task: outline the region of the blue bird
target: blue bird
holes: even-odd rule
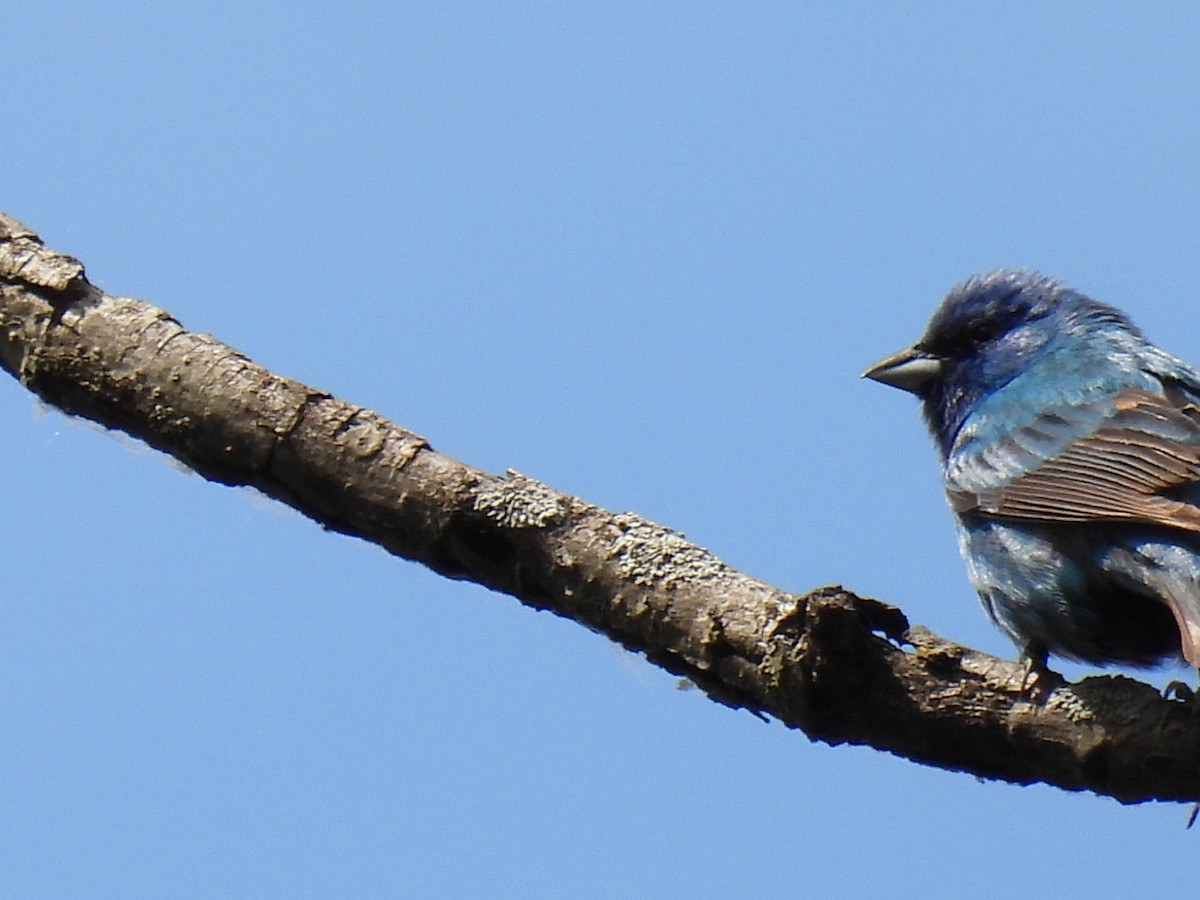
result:
[[[1152,345],[1124,313],[1037,273],[1004,270],[972,278],[953,289],[933,316],[923,337],[913,346],[873,365],[863,376],[917,394],[942,459],[945,491],[958,522],[959,543],[972,582],[992,620],[1013,639],[1034,668],[1044,669],[1048,653],[1089,663],[1146,666],[1180,658],[1200,668],[1200,371]]]

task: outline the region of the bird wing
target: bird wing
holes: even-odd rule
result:
[[[947,492],[953,507],[959,513],[976,513],[1008,519],[1044,522],[1074,522],[1123,521],[1166,526],[1200,533],[1200,510],[1187,488],[1196,485],[1200,491],[1200,409],[1190,391],[1168,385],[1162,395],[1140,388],[1128,388],[1103,400],[1047,411],[979,451],[969,454],[948,477]]]

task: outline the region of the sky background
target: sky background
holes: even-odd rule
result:
[[[1007,264],[1036,268],[1124,308],[1165,349],[1200,363],[1200,295],[1195,276],[1200,229],[1200,7],[1182,3],[932,4],[591,3],[165,4],[27,4],[6,9],[2,208],[84,263],[97,286],[157,304],[275,370],[379,411],[450,455],[492,472],[512,468],[615,511],[631,510],[680,530],[736,567],[795,592],[835,582],[894,603],[938,633],[1009,658],[1016,651],[987,620],[967,582],[916,400],[857,377],[868,364],[916,339],[944,292],[968,274]],[[0,641],[0,895],[28,897],[606,897],[827,896],[1124,897],[1187,893],[1200,845],[1183,808],[983,782],[860,748],[832,748],[715,703],[584,628],[333,534],[247,490],[213,486],[129,439],[62,417],[4,378]]]

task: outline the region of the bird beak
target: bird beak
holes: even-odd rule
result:
[[[862,377],[866,378],[913,393],[919,393],[928,382],[940,376],[944,364],[941,359],[919,349],[912,347],[899,352],[880,361],[862,373]]]

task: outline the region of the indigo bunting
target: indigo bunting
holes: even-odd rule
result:
[[[1013,639],[1032,665],[1044,669],[1048,653],[1094,664],[1152,665],[1178,657],[1200,667],[1200,371],[1152,345],[1124,313],[1034,272],[1005,270],[972,278],[953,289],[933,316],[923,337],[912,347],[873,365],[863,376],[917,394],[941,457],[945,490],[957,519],[959,543],[972,583],[992,620]]]

